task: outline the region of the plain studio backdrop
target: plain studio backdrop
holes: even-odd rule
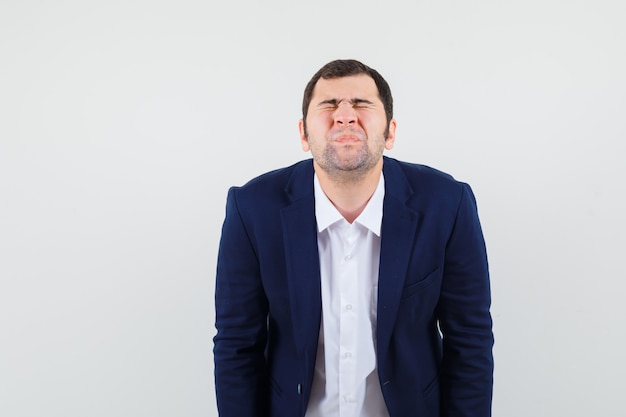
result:
[[[626,416],[625,388],[626,172],[626,3],[620,0],[428,1],[147,1],[58,1],[2,0],[0,7],[0,413],[4,417],[195,417],[216,416],[212,358],[214,274],[227,188],[309,156],[301,151],[297,129],[303,88],[316,69],[336,58],[357,58],[379,70],[392,86],[398,123],[396,147],[388,156],[434,166],[474,186],[489,252],[492,282],[496,369],[493,411],[495,417]]]

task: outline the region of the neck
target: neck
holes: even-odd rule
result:
[[[366,173],[359,173],[358,177],[348,172],[341,175],[330,175],[314,163],[315,171],[321,187],[325,194],[344,218],[351,223],[359,216],[366,206],[377,187],[379,182],[383,163],[382,158],[373,168]]]

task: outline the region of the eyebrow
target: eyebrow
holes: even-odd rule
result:
[[[357,98],[353,98],[348,100],[351,104],[355,105],[356,104],[368,104],[372,105],[375,103],[371,101],[366,99]],[[344,100],[332,99],[327,99],[329,100],[324,100],[319,103],[318,102],[318,106],[327,105],[332,105],[337,106],[341,101],[345,101]]]

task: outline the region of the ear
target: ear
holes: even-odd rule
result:
[[[298,126],[300,135],[301,145],[304,152],[309,152],[310,148],[308,140],[306,136],[303,119],[299,119]]]
[[[385,141],[385,149],[390,151],[393,147],[395,142],[396,123],[395,119],[392,119],[389,124],[389,128],[388,135]]]

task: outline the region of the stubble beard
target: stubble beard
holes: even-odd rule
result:
[[[330,140],[321,155],[313,155],[318,166],[325,171],[331,180],[341,183],[355,183],[360,181],[369,173],[374,169],[381,159],[384,149],[384,137],[377,139],[375,149],[371,150],[368,145],[367,136],[364,141],[346,144],[334,144]],[[347,148],[356,148],[354,149],[345,149]]]

